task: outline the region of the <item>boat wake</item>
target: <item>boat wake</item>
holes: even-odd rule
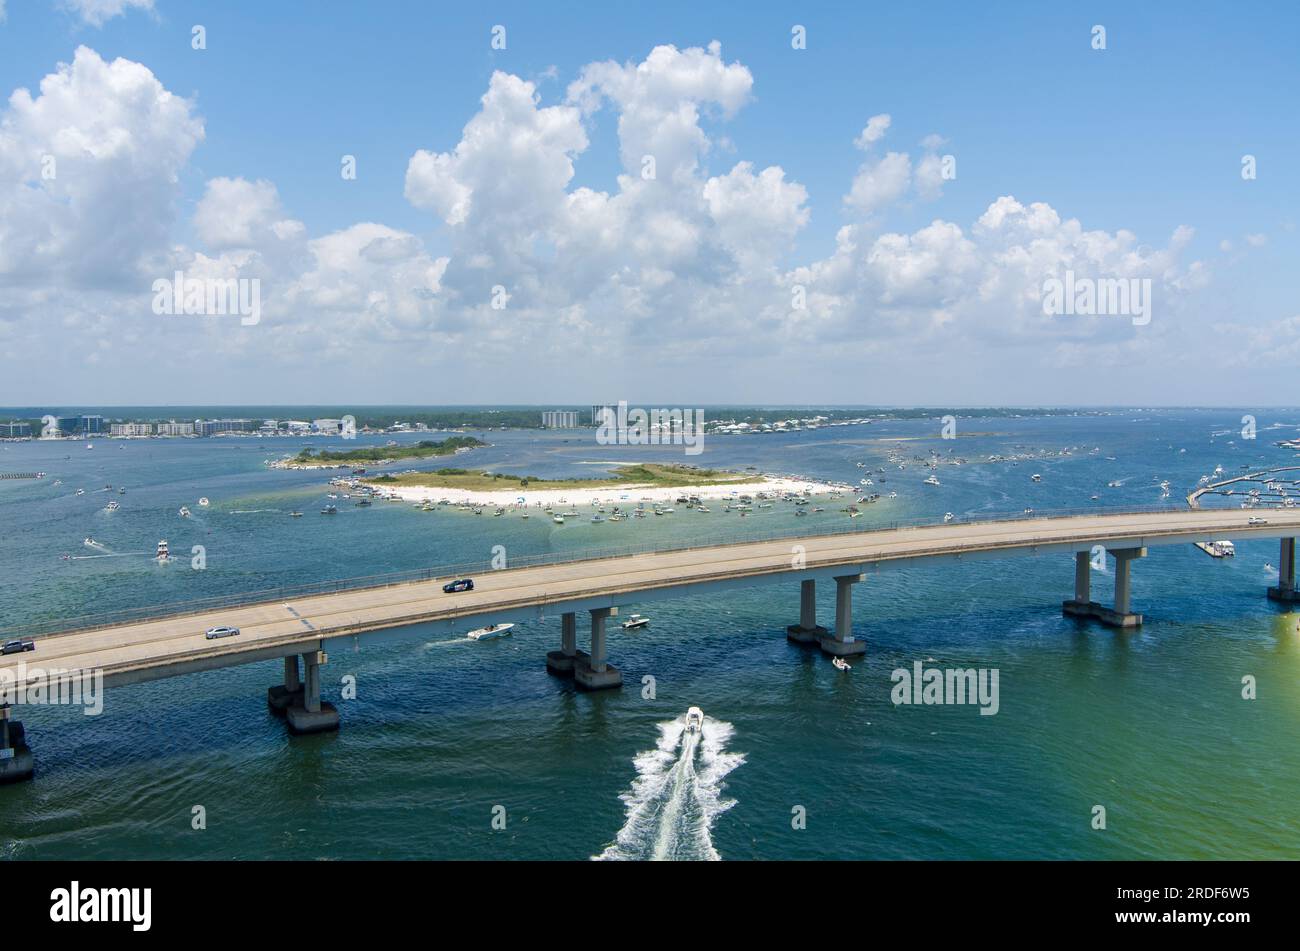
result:
[[[687,733],[685,716],[658,725],[661,734],[656,748],[638,754],[634,760],[637,775],[628,791],[619,796],[626,806],[626,822],[613,841],[595,860],[720,860],[710,834],[716,818],[735,803],[721,796],[724,778],[744,761],[744,755],[724,750],[734,731],[731,724],[704,717],[702,733]]]

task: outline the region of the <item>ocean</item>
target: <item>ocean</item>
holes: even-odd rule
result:
[[[1300,835],[1300,627],[1296,615],[1265,599],[1279,557],[1276,542],[1241,541],[1234,559],[1213,559],[1189,545],[1155,548],[1133,567],[1133,603],[1147,623],[1130,634],[1062,617],[1061,602],[1072,595],[1073,559],[1061,553],[908,568],[872,575],[854,594],[854,626],[869,650],[847,673],[784,637],[798,617],[798,584],[788,581],[623,608],[652,618],[635,633],[611,624],[609,656],[626,677],[622,689],[585,695],[545,672],[545,652],[559,647],[559,620],[520,624],[509,637],[479,643],[412,628],[400,643],[330,654],[323,695],[340,707],[338,734],[291,739],[263,698],[282,673],[278,660],[110,690],[100,717],[59,706],[20,710],[38,766],[34,781],[0,788],[0,856],[17,859],[979,859],[1294,858]],[[627,546],[672,546],[842,525],[842,501],[801,519],[788,504],[739,514],[678,509],[671,517],[567,523],[380,503],[320,517],[331,472],[271,471],[265,462],[304,447],[354,448],[389,437],[354,440],[237,438],[0,443],[0,472],[46,471],[42,480],[0,480],[0,633],[28,624],[438,565],[487,563],[499,544],[513,557],[559,556]],[[544,477],[592,476],[624,462],[682,462],[856,483],[869,477],[882,497],[853,522],[861,530],[907,520],[1177,504],[1204,474],[1294,464],[1296,454],[1274,444],[1300,431],[1300,411],[1158,409],[958,420],[958,440],[941,439],[939,420],[898,420],[760,436],[708,437],[699,457],[670,446],[597,446],[593,430],[474,432],[489,443],[453,464]],[[892,672],[920,661],[929,667],[997,669],[1001,694],[996,716],[971,705],[894,705]],[[901,470],[887,458],[900,450],[906,459],[940,453],[939,487],[925,486],[918,461]],[[707,715],[700,738],[681,735],[689,706]],[[819,585],[819,619],[832,618],[834,593]],[[1240,437],[1243,413],[1258,415],[1258,439]],[[161,538],[178,558],[166,566],[151,558]],[[356,699],[340,698],[343,678],[355,677]],[[190,568],[193,546],[203,546],[206,569]],[[1106,598],[1108,576],[1096,573],[1093,597]],[[1244,677],[1256,683],[1256,699],[1242,698]]]

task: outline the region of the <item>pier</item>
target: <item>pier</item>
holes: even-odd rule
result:
[[[847,531],[580,559],[475,573],[475,590],[451,594],[441,591],[447,576],[377,583],[325,592],[250,596],[247,603],[188,610],[125,621],[87,621],[68,630],[36,635],[36,651],[0,656],[0,684],[12,687],[21,663],[27,678],[18,688],[53,682],[48,670],[101,672],[107,688],[268,660],[283,661],[283,679],[268,689],[267,703],[295,734],[337,730],[339,711],[322,697],[322,672],[331,651],[434,635],[452,636],[489,623],[556,623],[559,646],[538,659],[552,675],[571,678],[583,691],[618,688],[624,674],[611,663],[607,624],[622,604],[733,590],[759,584],[798,583],[797,622],[785,629],[788,640],[836,656],[862,655],[868,650],[868,638],[852,628],[852,597],[857,586],[870,598],[869,577],[884,570],[1027,554],[1060,558],[1064,588],[1073,562],[1074,596],[1060,604],[1066,615],[1120,629],[1135,629],[1144,619],[1131,603],[1131,574],[1150,549],[1213,539],[1281,539],[1280,578],[1266,597],[1287,604],[1300,601],[1296,588],[1295,538],[1300,535],[1300,510],[1267,510],[1265,522],[1245,511],[1201,509],[1013,518]],[[26,767],[0,765],[0,779],[30,777],[31,751],[23,731],[0,709],[6,726],[0,737],[0,764],[25,763]],[[1091,570],[1096,545],[1115,563],[1114,602],[1105,606],[1091,598]],[[816,623],[816,584],[835,585],[835,618],[831,630]],[[241,628],[239,636],[207,641],[204,631],[223,624]],[[579,649],[579,625],[585,629],[588,650]],[[0,633],[4,640],[27,632]]]

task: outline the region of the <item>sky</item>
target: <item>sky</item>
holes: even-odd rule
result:
[[[184,0],[0,0],[0,405],[402,404],[709,405],[1295,405],[1300,338],[1296,220],[1300,161],[1295,4],[1127,3],[731,4],[190,2]],[[243,315],[196,313],[168,290],[178,272],[205,311],[204,289],[238,287]]]

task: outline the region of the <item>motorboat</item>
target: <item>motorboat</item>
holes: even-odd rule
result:
[[[202,497],[198,500],[198,504],[203,507],[208,507],[210,503],[208,497]]]
[[[298,511],[293,511],[290,513],[290,517],[295,518],[301,518],[303,515],[303,513]]]
[[[506,636],[510,634],[515,624],[511,623],[506,623],[502,624],[490,624],[485,627],[467,633],[466,638],[473,640],[478,640],[489,639]]]
[[[117,511],[120,507],[119,503],[115,500],[109,502],[106,507],[106,511],[111,512]]]
[[[850,664],[841,657],[836,656],[832,658],[832,663],[835,668],[842,671],[846,671],[851,669]]]
[[[635,629],[647,626],[650,619],[646,616],[639,614],[631,614],[622,624],[623,629],[628,630]]]
[[[684,732],[687,734],[701,735],[703,728],[704,716],[700,708],[693,706],[687,710]]]
[[[179,517],[186,518],[190,517],[191,513],[190,509],[186,506],[182,506],[178,511]]]
[[[940,481],[938,480],[936,476],[932,474],[923,480],[923,484],[935,486],[941,485]]]
[[[564,517],[560,515],[554,515],[553,518],[553,523],[563,525],[565,521]]]
[[[337,514],[338,510],[336,506],[329,504],[324,507],[321,511],[321,514],[332,515]]]
[[[160,563],[164,563],[170,560],[170,554],[167,540],[160,540],[157,545],[155,558]]]

